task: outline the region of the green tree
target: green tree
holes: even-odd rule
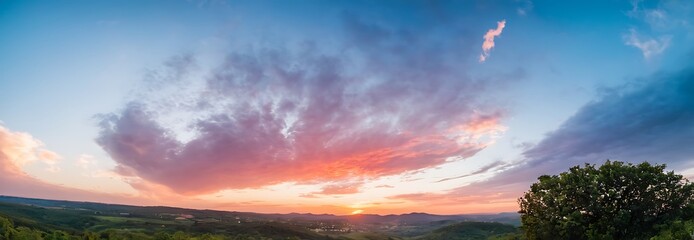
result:
[[[191,238],[192,237],[182,231],[178,231],[174,233],[172,237],[173,240],[187,240]]]
[[[165,232],[160,232],[162,231],[155,233],[154,238],[156,240],[171,240],[173,239],[171,235]]]
[[[523,240],[527,239],[524,237],[526,236],[521,233],[511,233],[507,234],[504,234],[491,236],[486,239],[488,240]]]
[[[45,237],[46,240],[71,240],[72,238],[73,237],[69,234],[63,231],[55,230],[50,234]]]
[[[85,231],[82,235],[80,239],[85,240],[98,240],[100,239],[99,234],[93,232],[87,231]]]
[[[9,240],[12,235],[14,235],[15,231],[13,223],[9,219],[2,217],[0,217],[0,240]]]
[[[694,202],[694,185],[680,175],[665,171],[665,165],[652,165],[646,162],[636,165],[620,162],[607,162],[598,168],[588,164],[583,167],[576,166],[563,173],[553,176],[544,175],[538,178],[539,182],[533,184],[528,192],[519,200],[521,219],[527,239],[648,239],[659,234],[663,225],[674,223],[691,215],[692,208],[687,207]]]
[[[223,236],[208,234],[210,233],[207,233],[202,235],[198,237],[197,236],[197,240],[223,240],[224,238]]]
[[[10,239],[17,240],[43,240],[42,236],[42,232],[37,230],[34,230],[30,228],[22,226],[16,228],[16,232],[12,237],[11,235]]]
[[[659,234],[656,236],[651,238],[651,240],[674,240],[689,239],[693,239],[694,227],[694,220],[684,221],[677,220],[661,225]]]

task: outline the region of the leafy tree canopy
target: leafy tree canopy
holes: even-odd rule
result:
[[[691,206],[694,202],[694,185],[680,175],[665,171],[666,165],[652,165],[646,162],[636,165],[616,161],[612,162],[608,161],[598,168],[594,165],[587,164],[583,167],[576,166],[561,174],[553,176],[544,175],[519,199],[521,219],[527,239],[651,239],[684,239],[682,238],[658,238],[668,234],[672,236],[691,236],[691,231],[688,229],[694,216],[694,210]]]

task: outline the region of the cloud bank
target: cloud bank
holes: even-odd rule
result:
[[[482,45],[482,50],[483,50],[482,54],[480,54],[479,58],[479,62],[485,62],[488,57],[489,57],[491,49],[494,48],[495,44],[494,39],[502,34],[503,29],[505,28],[506,23],[505,19],[501,21],[497,22],[497,28],[495,29],[489,29],[485,35],[483,37],[484,41]]]
[[[675,73],[654,75],[647,79],[640,79],[640,83],[629,86],[624,90],[613,90],[605,92],[601,98],[584,106],[558,129],[548,134],[540,143],[523,153],[527,160],[525,164],[501,174],[495,182],[531,181],[542,174],[563,172],[570,167],[584,163],[601,163],[608,159],[635,162],[648,161],[652,163],[666,163],[670,168],[683,170],[694,167],[694,149],[688,146],[694,139],[694,71],[691,67]]]
[[[577,114],[570,118],[558,129],[550,134],[537,145],[524,153],[525,157],[532,160],[531,165],[548,165],[548,163],[564,163],[555,165],[561,169],[569,165],[576,165],[582,162],[601,162],[607,159],[623,160],[636,162],[647,161],[658,163],[667,163],[670,167],[681,169],[694,166],[692,159],[694,151],[688,144],[694,139],[694,69],[689,68],[679,72],[670,74],[661,73],[644,80],[621,91],[617,90],[608,91],[598,100],[582,107]]]
[[[680,171],[694,168],[694,148],[690,147],[694,139],[694,68],[689,68],[673,73],[660,73],[645,79],[637,79],[639,83],[630,85],[621,90],[606,90],[601,97],[585,105],[573,116],[568,119],[556,130],[547,134],[543,140],[523,153],[524,161],[509,169],[489,179],[443,193],[422,193],[399,195],[390,198],[413,201],[436,202],[443,204],[476,204],[483,203],[505,207],[510,210],[516,209],[515,199],[521,196],[539,176],[547,174],[557,174],[577,165],[588,163],[599,164],[609,159],[637,163],[645,161],[660,164],[667,164],[669,168]]]
[[[344,51],[336,55],[322,51],[311,42],[291,50],[275,47],[262,47],[230,52],[225,59],[201,77],[187,77],[194,60],[186,57],[175,58],[165,71],[156,74],[154,91],[147,92],[141,96],[158,95],[135,99],[118,111],[101,116],[100,133],[96,141],[118,164],[117,171],[123,175],[137,176],[147,181],[163,185],[179,193],[194,195],[226,189],[253,188],[286,182],[306,183],[329,182],[348,182],[354,179],[370,179],[437,166],[451,158],[460,159],[472,156],[492,142],[493,137],[504,131],[499,120],[504,116],[503,109],[491,106],[483,96],[494,90],[489,85],[504,83],[493,80],[476,80],[467,76],[465,67],[459,64],[460,56],[453,54],[459,43],[449,40],[424,39],[427,34],[410,29],[396,29],[376,24],[368,24],[349,14],[344,20],[346,39]],[[325,194],[343,192],[345,188],[325,188]],[[171,128],[168,124],[182,121],[183,131]],[[194,92],[192,86],[199,86]]]

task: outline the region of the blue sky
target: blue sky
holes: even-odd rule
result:
[[[5,170],[24,177],[0,179],[19,187],[0,188],[0,193],[65,199],[77,190],[83,198],[100,200],[99,196],[118,196],[115,201],[144,204],[163,202],[171,205],[284,213],[303,208],[318,212],[347,213],[356,209],[377,213],[432,211],[436,213],[514,211],[516,198],[541,174],[554,174],[584,162],[599,163],[607,159],[664,163],[688,177],[694,175],[693,156],[685,143],[694,141],[691,98],[694,4],[687,1],[531,1],[233,1],[212,0],[206,1],[0,1],[0,119],[4,136]],[[479,61],[485,34],[494,29],[499,31],[485,61]],[[437,204],[433,209],[416,209],[422,201]],[[189,183],[182,176],[207,176]],[[280,207],[272,198],[284,199]]]

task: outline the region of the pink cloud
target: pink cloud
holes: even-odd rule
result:
[[[238,211],[250,211],[271,213],[282,212],[308,211],[318,213],[333,213],[346,214],[354,210],[344,206],[289,204],[276,204],[260,201],[230,202],[222,203],[197,199],[186,198],[172,191],[169,187],[141,179],[135,176],[123,177],[129,184],[139,191],[140,195],[115,194],[91,191],[67,187],[48,182],[32,177],[22,170],[20,163],[25,161],[17,158],[30,158],[39,159],[47,150],[42,148],[39,140],[26,133],[11,131],[0,124],[0,194],[13,196],[37,198],[124,204],[137,205],[166,205],[184,207],[233,210]],[[353,191],[358,191],[360,184],[329,185],[322,189],[323,194],[347,194]]]
[[[459,127],[463,130],[470,133],[486,133],[492,131],[496,131],[500,130],[504,130],[499,128],[504,126],[500,125],[501,113],[497,113],[484,116],[477,116],[474,120],[467,123]]]
[[[34,178],[22,170],[22,165],[29,161],[42,160],[54,160],[59,158],[59,155],[42,148],[43,144],[38,140],[26,133],[18,132],[14,132],[0,125],[0,194],[17,196],[68,200],[112,202],[138,204],[142,204],[144,200],[132,197],[110,194],[93,192],[56,185]]]
[[[44,144],[27,133],[17,132],[12,132],[0,124],[0,145],[4,148],[2,153],[4,157],[2,167],[5,171],[9,171],[17,173],[21,173],[21,167],[36,161],[40,161],[49,164],[54,164],[60,159],[60,155],[42,148]]]
[[[480,54],[479,58],[479,62],[484,62],[489,56],[491,49],[494,48],[495,44],[494,39],[502,34],[503,29],[505,28],[506,23],[505,19],[501,21],[497,22],[497,28],[495,29],[489,29],[485,35],[483,37],[484,41],[482,45],[482,50],[483,50],[482,54]]]
[[[234,128],[235,122],[217,122],[218,126],[207,126],[198,139],[185,144],[178,143],[157,127],[146,129],[140,128],[153,126],[141,110],[133,108],[123,115],[115,124],[128,127],[127,132],[109,132],[98,141],[120,164],[115,171],[126,176],[135,176],[170,187],[180,193],[189,194],[207,193],[226,188],[237,188],[258,187],[290,181],[305,183],[314,183],[320,181],[339,181],[359,177],[375,178],[443,164],[449,156],[470,157],[485,146],[475,143],[460,143],[454,138],[448,137],[448,131],[426,135],[412,133],[386,134],[375,128],[370,128],[353,135],[337,133],[317,133],[312,129],[306,129],[308,135],[298,134],[288,140],[279,132],[279,128],[274,128],[273,133],[266,132],[268,125],[261,120],[248,121],[242,130]],[[233,132],[240,135],[225,135]],[[160,132],[147,134],[155,130]]]
[[[178,193],[189,195],[209,193],[225,189],[255,188],[287,182],[305,184],[367,180],[430,168],[445,163],[449,158],[460,159],[471,157],[491,143],[493,138],[484,138],[502,132],[500,109],[490,104],[484,96],[495,89],[489,86],[492,82],[468,77],[465,68],[461,68],[453,53],[438,43],[399,38],[395,30],[350,19],[347,23],[350,55],[333,55],[310,48],[295,52],[273,49],[262,49],[231,53],[201,78],[186,77],[191,65],[196,65],[194,58],[168,65],[161,73],[152,75],[164,77],[147,82],[155,85],[142,90],[141,97],[134,99],[120,111],[103,115],[97,142],[117,163],[116,173],[168,187]],[[173,128],[167,118],[184,122]],[[190,86],[202,86],[193,91]]]
[[[337,184],[327,185],[322,188],[320,192],[317,192],[313,194],[332,195],[339,195],[352,194],[359,193],[360,189],[363,184],[364,183],[345,183],[343,184]]]

